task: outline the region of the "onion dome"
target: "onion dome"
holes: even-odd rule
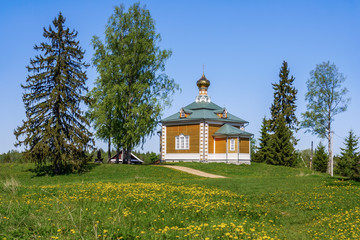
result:
[[[205,77],[204,72],[202,76],[197,82],[197,85],[199,88],[206,87],[206,88],[210,86],[210,81]]]
[[[210,85],[210,81],[205,77],[204,72],[202,76],[197,82],[197,85],[199,89],[199,95],[197,96],[195,101],[198,102],[206,102],[210,103],[211,101],[210,97],[207,94],[207,90]]]

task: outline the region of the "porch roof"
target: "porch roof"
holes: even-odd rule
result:
[[[249,137],[254,135],[250,133],[242,130],[231,125],[226,123],[217,131],[212,135],[215,136],[249,136]]]

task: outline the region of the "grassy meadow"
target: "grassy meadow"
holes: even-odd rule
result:
[[[239,165],[188,163],[177,163],[181,165],[228,177],[224,179],[209,179],[158,166],[144,165],[90,165],[90,170],[80,175],[76,174],[60,176],[36,176],[31,170],[34,166],[30,164],[0,164],[0,239],[360,239],[360,183],[329,177],[325,174],[316,173],[307,169],[291,168],[254,163],[250,166]]]

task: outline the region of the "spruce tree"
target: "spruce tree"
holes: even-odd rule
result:
[[[298,128],[299,122],[296,117],[295,112],[297,107],[295,101],[296,103],[296,97],[297,91],[293,85],[295,79],[293,76],[289,77],[289,71],[287,61],[283,61],[283,64],[280,70],[279,75],[280,79],[278,83],[274,83],[272,84],[274,91],[274,100],[271,106],[270,130],[273,131],[275,127],[277,119],[281,116],[285,118],[286,125],[292,130],[297,130]]]
[[[265,116],[263,119],[261,128],[260,133],[260,138],[258,139],[259,143],[259,147],[258,150],[255,155],[254,160],[256,162],[268,162],[269,154],[270,135],[269,132],[269,121],[268,121]]]
[[[337,163],[337,172],[343,176],[352,177],[356,174],[356,171],[359,160],[359,152],[357,152],[358,148],[359,138],[354,134],[353,130],[350,130],[348,136],[345,140],[345,148],[340,148],[341,150],[341,155]]]
[[[277,121],[275,127],[274,132],[271,136],[269,142],[268,157],[266,163],[274,165],[280,165],[292,167],[296,166],[296,156],[294,147],[291,141],[292,134],[289,128],[286,124],[285,119],[280,117]]]
[[[36,163],[37,169],[40,170],[42,166],[50,162],[52,166],[52,170],[54,174],[61,174],[70,170],[79,169],[88,159],[85,153],[87,149],[92,146],[91,134],[87,128],[89,124],[79,107],[81,103],[88,104],[88,99],[84,96],[87,91],[85,84],[87,78],[86,73],[83,69],[89,66],[83,61],[84,53],[76,39],[78,33],[64,26],[65,19],[60,12],[58,17],[53,20],[53,27],[45,28],[43,35],[47,42],[43,42],[39,45],[34,46],[35,50],[42,53],[30,60],[30,65],[26,68],[31,74],[27,76],[26,85],[21,85],[24,90],[23,99],[26,111],[26,120],[14,132],[17,139],[16,146],[21,145],[25,145],[26,149],[26,158]],[[19,139],[24,135],[24,139]]]
[[[313,160],[313,168],[315,171],[324,172],[324,174],[327,170],[328,162],[328,155],[325,150],[325,146],[320,142],[315,151],[314,157]]]
[[[274,99],[270,109],[271,111],[271,117],[269,120],[269,128],[271,133],[269,141],[270,142],[268,150],[269,152],[269,157],[266,162],[270,164],[279,165],[292,166],[296,166],[296,155],[294,145],[296,144],[296,140],[293,134],[293,131],[297,131],[299,122],[296,117],[295,112],[297,107],[295,103],[297,91],[293,85],[295,79],[293,76],[289,77],[289,69],[286,61],[284,61],[279,73],[280,82],[272,84],[274,91]]]

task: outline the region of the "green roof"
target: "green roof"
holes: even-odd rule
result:
[[[215,104],[211,102],[194,102],[190,104],[185,107],[184,108],[184,109],[188,109],[192,110],[201,109],[218,110],[222,109],[222,108]]]
[[[224,124],[218,131],[213,134],[213,136],[251,136],[254,135],[250,133],[239,129],[229,124]]]
[[[211,102],[210,103],[206,102],[194,102],[190,104],[183,108],[186,113],[191,113],[188,117],[184,118],[180,118],[180,116],[179,112],[161,120],[162,123],[175,122],[185,122],[190,121],[203,120],[203,119],[216,121],[236,123],[248,123],[247,121],[237,117],[233,115],[228,112],[227,114],[227,118],[223,118],[219,117],[216,113],[222,112],[220,111],[224,109],[215,104]]]

